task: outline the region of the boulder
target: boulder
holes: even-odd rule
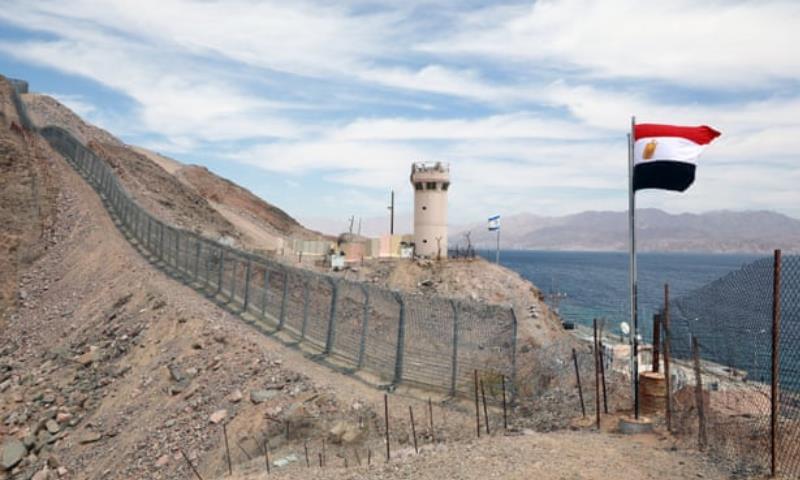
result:
[[[12,439],[5,442],[2,447],[2,455],[0,461],[0,467],[4,470],[10,470],[18,464],[27,454],[27,449],[23,443],[16,439]]]
[[[227,416],[228,411],[224,409],[220,409],[211,414],[209,418],[209,421],[214,424],[218,424],[222,422]]]
[[[329,430],[328,435],[330,442],[336,444],[351,444],[356,442],[362,438],[363,432],[357,425],[341,420],[340,420]]]
[[[277,395],[277,391],[273,390],[252,390],[250,393],[250,399],[252,403],[257,404],[263,403]]]
[[[85,444],[94,443],[98,441],[102,438],[102,434],[98,432],[89,432],[80,437],[79,441],[81,444]]]

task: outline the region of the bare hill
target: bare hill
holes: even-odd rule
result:
[[[657,209],[639,209],[637,213],[637,241],[640,251],[729,252],[743,252],[766,253],[778,248],[790,251],[800,251],[800,220],[771,211],[720,211],[697,214],[670,214]],[[628,244],[628,212],[590,211],[562,217],[546,217],[529,214],[512,215],[503,219],[501,242],[503,248],[518,249],[609,251],[624,251]],[[476,224],[469,227],[456,228],[457,234],[450,237],[453,243],[465,244],[464,232],[471,231],[472,244],[479,248],[493,248],[495,244],[495,234],[487,231],[485,224]]]
[[[112,161],[125,186],[145,208],[159,218],[182,227],[194,230],[213,239],[260,251],[278,251],[287,238],[313,239],[320,238],[322,234],[307,229],[282,210],[257,197],[247,190],[199,166],[188,165],[143,148],[127,145],[106,131],[87,123],[68,108],[49,96],[37,94],[24,94],[23,98],[32,120],[39,126],[54,125],[64,128],[107,160]]]

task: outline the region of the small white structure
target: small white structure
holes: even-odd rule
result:
[[[449,175],[449,165],[441,162],[429,163],[413,163],[410,179],[414,189],[414,232],[415,254],[422,257],[437,258],[447,258],[447,196],[450,184]]]

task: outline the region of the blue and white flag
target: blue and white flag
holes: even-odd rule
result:
[[[491,217],[488,219],[488,230],[491,231],[495,231],[500,229],[500,215],[496,215]]]

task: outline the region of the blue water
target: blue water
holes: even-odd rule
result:
[[[501,264],[516,271],[536,285],[543,293],[562,292],[567,296],[558,302],[559,313],[566,320],[571,320],[579,324],[590,325],[593,318],[607,318],[610,331],[617,331],[620,321],[629,321],[629,258],[627,253],[603,252],[505,251],[501,251]],[[670,285],[670,294],[672,298],[685,294],[763,256],[735,254],[643,253],[637,255],[640,323],[640,332],[644,335],[649,333],[653,315],[663,304],[663,287],[666,282]],[[494,251],[487,257],[494,261]]]

